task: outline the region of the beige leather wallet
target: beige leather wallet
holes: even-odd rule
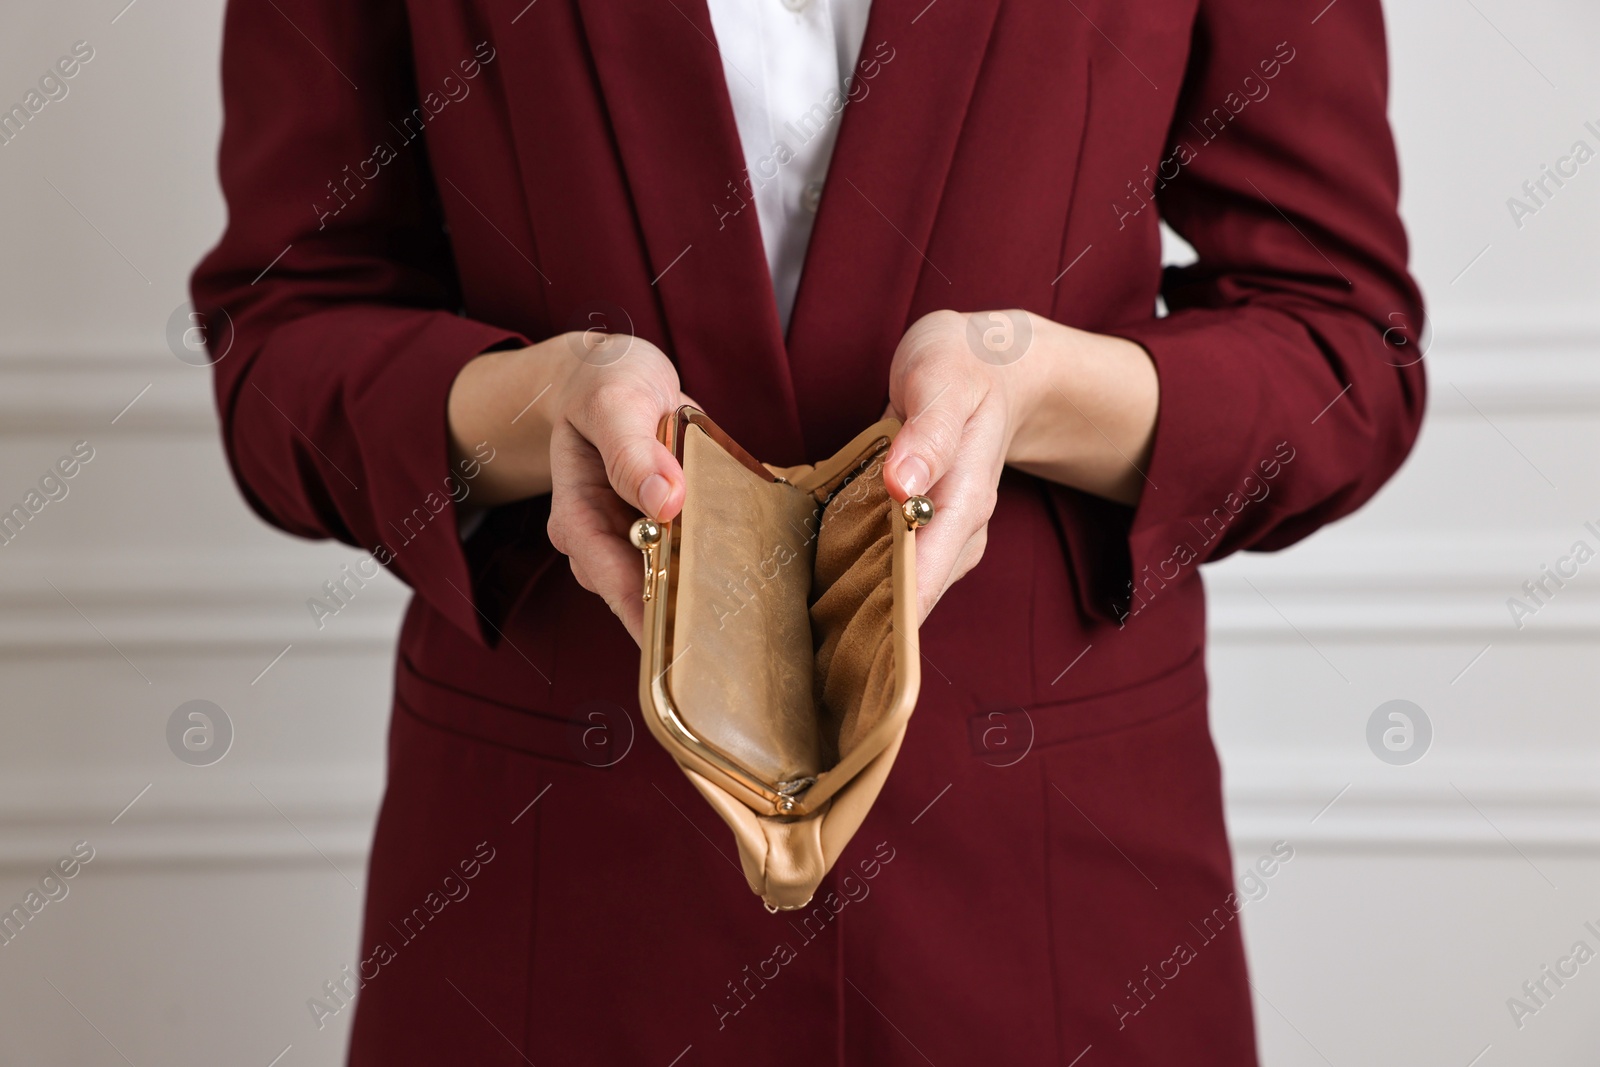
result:
[[[644,623],[640,680],[641,705],[650,730],[734,832],[747,882],[771,911],[803,907],[860,825],[885,782],[905,733],[920,685],[914,531],[932,518],[932,503],[921,496],[896,504],[883,486],[882,463],[900,422],[886,419],[867,429],[830,460],[812,467],[774,468],[755,460],[697,409],[683,407],[663,421],[662,439],[683,465],[687,492],[681,513],[669,523],[638,520],[630,538],[644,554]]]

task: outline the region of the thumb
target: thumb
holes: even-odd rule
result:
[[[568,418],[574,428],[600,452],[607,478],[616,494],[632,507],[658,521],[670,520],[681,510],[685,491],[684,473],[674,456],[661,442],[658,436],[663,419],[677,407],[676,389],[663,392],[643,382],[616,382],[596,391],[592,403],[578,405]]]
[[[978,404],[971,378],[956,372],[956,368],[931,362],[905,378],[899,389],[893,390],[891,408],[905,423],[895,437],[885,462],[885,479],[891,495],[900,500],[912,495],[926,495],[955,462],[964,431]]]

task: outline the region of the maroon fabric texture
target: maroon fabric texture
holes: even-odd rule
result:
[[[231,0],[225,28],[222,172],[230,224],[192,286],[222,356],[214,372],[228,455],[245,497],[275,526],[374,550],[416,592],[402,631],[388,769],[359,958],[366,959],[351,1063],[822,1064],[1253,1065],[1253,1026],[1205,697],[1202,562],[1241,549],[1281,548],[1361,505],[1400,465],[1417,432],[1425,386],[1411,346],[1423,319],[1396,213],[1397,170],[1386,118],[1385,42],[1378,1],[1187,0],[940,0],[874,0],[854,92],[843,122],[787,339],[781,336],[721,65],[703,0],[272,0]],[[498,509],[464,547],[457,536],[443,418],[450,381],[473,355],[578,328],[601,302],[675,359],[686,389],[750,451],[781,465],[824,457],[882,413],[896,340],[924,312],[1016,308],[1141,342],[1159,365],[1162,404],[1143,502],[1134,510],[1008,472],[983,563],[950,592],[923,627],[923,696],[890,783],[811,911],[768,916],[742,882],[729,834],[645,732],[636,703],[637,652],[603,604],[578,588],[544,536],[545,500]],[[1201,261],[1162,274],[1155,201]],[[434,911],[441,879],[477,858],[470,894]]]

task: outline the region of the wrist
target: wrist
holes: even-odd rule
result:
[[[493,431],[497,423],[503,424],[504,420],[499,419],[498,401],[504,393],[495,386],[505,378],[509,358],[516,354],[516,350],[497,350],[478,355],[462,366],[452,384],[447,400],[447,424],[452,466],[472,452],[475,446],[493,436],[501,436]]]
[[[1059,449],[1062,425],[1061,410],[1073,401],[1071,391],[1082,376],[1077,368],[1083,357],[1071,335],[1079,332],[1035,314],[1029,314],[1033,335],[1028,353],[1006,370],[1015,373],[1010,383],[1013,432],[1006,456],[1007,464],[1025,468],[1050,460]]]
[[[469,457],[486,443],[498,454],[494,466],[485,468],[478,489],[481,503],[494,504],[535,496],[550,491],[550,443],[552,431],[573,366],[578,363],[567,346],[564,335],[525,348],[493,351],[481,354],[464,365],[454,381],[447,402],[447,422],[452,466]]]
[[[1007,463],[1021,470],[1123,503],[1136,504],[1143,492],[1159,407],[1159,381],[1154,363],[1142,346],[1123,338],[1075,329],[1034,316],[1035,338],[1030,352],[1018,365],[1028,364],[1017,428],[1007,452]]]

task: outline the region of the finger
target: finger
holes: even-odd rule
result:
[[[977,532],[960,550],[954,566],[936,592],[923,592],[919,590],[918,605],[921,620],[925,622],[931,612],[955,584],[975,568],[982,560],[987,544],[987,526]]]
[[[928,493],[935,506],[935,519],[917,532],[917,579],[919,606],[926,615],[949,587],[977,562],[977,558],[965,559],[974,537],[983,537],[997,500],[997,486],[1004,462],[999,452],[1000,423],[982,412],[969,423],[952,467]],[[981,557],[983,541],[978,542],[977,555]]]
[[[952,584],[966,573],[981,557],[983,541],[974,546],[974,539],[982,537],[992,510],[993,490],[957,471],[935,487],[935,520],[917,532],[917,588],[919,604],[925,615]]]
[[[639,552],[621,538],[611,537],[592,541],[582,554],[569,559],[569,564],[580,585],[599,596],[622,622],[636,643],[641,643],[643,608],[641,593],[643,573]]]
[[[939,595],[940,599],[954,585],[969,574],[982,560],[986,551],[988,536],[988,526],[986,525],[977,530],[959,552],[954,566],[947,579],[946,585]]]
[[[987,379],[965,364],[972,358],[963,346],[964,320],[959,316],[941,314],[926,316],[908,331],[897,350],[891,372],[891,408],[904,422],[885,461],[885,482],[892,496],[899,500],[914,494],[927,495],[956,461],[966,426],[987,394]]]
[[[659,352],[636,345],[620,363],[580,371],[600,376],[600,380],[589,385],[565,414],[568,422],[601,456],[609,485],[627,504],[661,522],[674,517],[683,504],[684,480],[680,465],[657,437],[663,417],[677,408],[680,399],[675,372]],[[627,366],[642,359],[643,365]]]
[[[569,557],[574,575],[582,586],[601,597],[638,641],[642,622],[641,595],[643,576],[639,553],[623,536],[635,513],[612,489],[600,453],[570,425],[559,424],[552,433],[551,450],[553,486],[548,532],[553,545]]]

